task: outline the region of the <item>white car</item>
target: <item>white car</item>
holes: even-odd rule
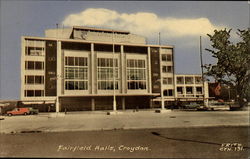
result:
[[[230,110],[230,105],[225,103],[219,102],[217,103],[210,103],[208,106],[208,110]]]

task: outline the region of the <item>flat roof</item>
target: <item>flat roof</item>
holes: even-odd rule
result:
[[[44,40],[52,40],[56,41],[71,42],[89,43],[103,44],[105,44],[109,45],[114,43],[111,42],[105,42],[97,41],[91,40],[93,41],[88,40],[74,39],[69,39],[55,38],[43,37],[27,36],[20,36],[23,38],[27,39]],[[143,44],[127,43],[120,43],[116,42],[113,44],[118,45],[124,45],[131,46],[152,47],[161,47],[170,48],[174,48],[174,45],[164,45],[148,44]]]
[[[77,26],[73,26],[73,29],[76,29],[89,30],[103,32],[108,32],[113,33],[114,32],[115,33],[119,33],[128,34],[131,32],[119,30],[105,29],[90,27]]]

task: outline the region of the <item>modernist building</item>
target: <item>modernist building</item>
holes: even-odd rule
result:
[[[113,99],[115,99],[117,105],[116,109],[151,108],[155,106],[154,101],[175,101],[180,94],[182,92],[185,98],[189,96],[190,89],[187,82],[183,85],[175,80],[174,63],[174,47],[166,45],[147,45],[144,37],[132,34],[125,31],[92,28],[86,27],[74,27],[70,28],[64,28],[50,29],[45,31],[45,37],[22,36],[21,75],[21,99],[24,105],[32,104],[36,104],[39,109],[46,111],[45,109],[52,107],[51,109],[57,112],[67,110],[113,110]],[[192,85],[193,97],[203,96],[202,85],[197,83],[197,87]],[[178,81],[180,76],[176,76]],[[184,91],[180,91],[181,86]]]

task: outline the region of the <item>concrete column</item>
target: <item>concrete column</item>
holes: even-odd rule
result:
[[[162,68],[161,53],[161,49],[159,46],[159,55],[160,69],[160,81],[161,95],[161,108],[164,109],[165,109],[164,97],[163,92],[163,75]]]
[[[125,97],[122,97],[122,110],[125,110],[125,103],[126,105],[125,101]]]
[[[62,60],[61,53],[62,55],[61,46],[61,41],[57,41],[57,90],[56,105],[56,112],[59,112],[60,110],[60,105],[59,96],[61,96],[62,88],[62,77],[63,79],[62,70]]]
[[[148,80],[147,78],[148,86],[148,90],[147,88],[148,92],[148,93],[152,93],[152,85],[151,70],[151,58],[150,51],[150,47],[148,47],[148,58],[147,62],[148,64],[147,68],[148,72],[147,71],[148,77],[147,75]]]
[[[125,75],[126,69],[126,61],[124,60],[126,60],[124,56],[124,47],[125,46],[121,45],[121,58],[120,56],[121,62],[120,61],[121,65],[121,70],[120,68],[121,74],[120,80],[121,82],[121,92],[122,94],[125,93],[125,89],[126,83],[125,84],[126,80],[126,73]]]
[[[95,75],[96,71],[95,68],[95,64],[94,60],[95,62],[94,49],[94,43],[91,43],[91,54],[90,58],[91,64],[91,70],[90,68],[91,72],[91,81],[90,79],[91,83],[91,94],[95,94]]]
[[[91,110],[94,111],[95,109],[95,99],[93,98],[91,98]]]

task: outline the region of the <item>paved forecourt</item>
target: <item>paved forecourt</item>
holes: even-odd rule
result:
[[[4,116],[4,120],[0,120],[0,129],[1,133],[16,133],[26,131],[56,132],[71,131],[81,131],[102,130],[125,129],[133,129],[156,128],[166,128],[189,127],[198,127],[221,126],[249,126],[249,111],[180,111],[171,111],[163,113],[155,113],[154,110],[141,110],[137,112],[133,112],[132,110],[128,110],[121,113],[113,115],[107,115],[107,112],[103,111],[87,112],[70,112],[65,115],[64,113],[57,114],[53,113],[40,113],[39,115],[25,116],[14,116],[10,117]]]

